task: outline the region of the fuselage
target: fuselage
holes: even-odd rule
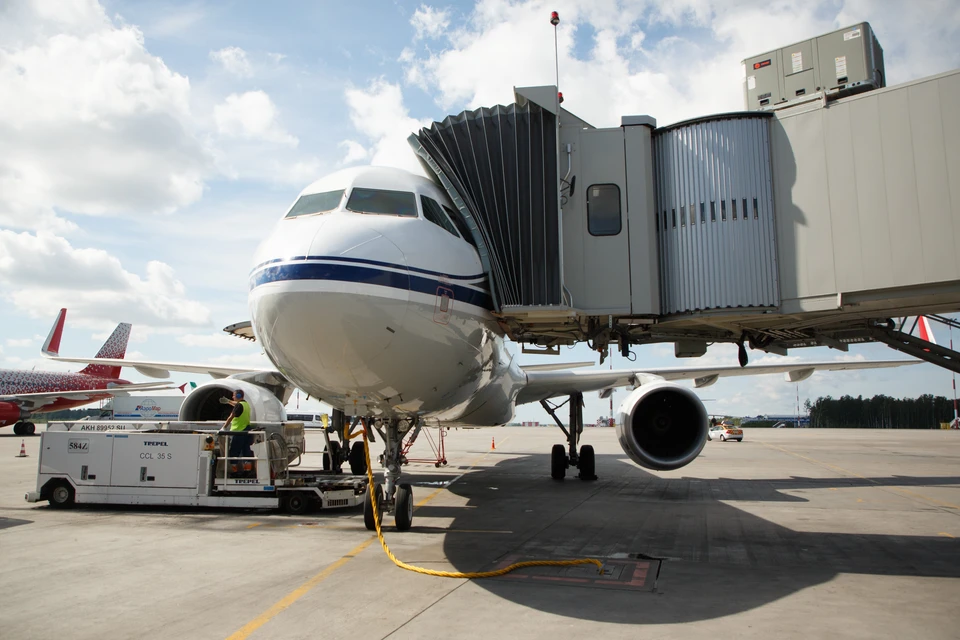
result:
[[[400,170],[376,167],[340,171],[309,186],[256,252],[250,280],[250,310],[256,336],[274,365],[302,390],[352,415],[404,416],[412,414],[473,424],[502,424],[512,417],[513,400],[524,376],[506,348],[503,335],[491,313],[492,299],[477,251],[467,239],[468,231],[444,192],[431,181]]]
[[[118,378],[94,376],[78,373],[8,370],[0,370],[0,396],[14,396],[18,394],[37,393],[48,393],[60,391],[78,391],[92,389],[107,389],[109,385],[124,385],[130,382]],[[52,402],[29,410],[32,414],[63,410],[85,405],[98,400],[112,397],[109,393],[92,393],[83,398],[59,398]],[[10,422],[0,418],[0,427]]]

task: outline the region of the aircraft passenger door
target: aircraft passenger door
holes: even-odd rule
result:
[[[577,208],[582,214],[583,279],[584,285],[579,298],[574,299],[574,307],[599,314],[629,314],[631,306],[630,266],[623,129],[587,129],[580,131],[580,174],[576,180],[576,191],[573,196],[577,201]]]

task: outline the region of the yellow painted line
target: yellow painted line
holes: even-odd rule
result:
[[[238,631],[229,636],[227,640],[243,640],[247,638],[254,632],[280,613],[289,607],[309,591],[328,577],[335,571],[376,541],[376,537],[372,537],[361,544],[314,576],[275,604],[266,611],[248,623]]]
[[[254,523],[252,524],[251,524],[246,527],[247,529],[251,529],[262,525],[264,523]]]
[[[788,450],[778,446],[765,443],[760,443],[767,447],[775,449],[787,454],[837,472],[858,478],[889,490],[921,499],[933,504],[953,509],[960,510],[960,505],[958,505],[933,498],[899,487],[886,486],[879,482],[855,472],[827,463]]]
[[[956,537],[946,532],[939,532],[938,535],[940,536],[947,537],[952,539]]]

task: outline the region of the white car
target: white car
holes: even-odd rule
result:
[[[740,428],[725,424],[720,424],[718,425],[711,426],[708,432],[708,439],[712,440],[715,439],[722,441],[734,440],[740,442],[743,438],[743,432]]]

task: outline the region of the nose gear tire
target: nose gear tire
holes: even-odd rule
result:
[[[364,524],[366,529],[372,531],[376,531],[376,522],[374,516],[372,497],[370,490],[365,494],[363,511],[364,515]],[[373,486],[373,491],[376,498],[379,514],[382,520],[382,512],[383,496],[382,485],[376,482]]]
[[[395,500],[395,524],[399,532],[409,530],[412,524],[413,516],[413,494],[411,484],[400,484],[397,488]]]

